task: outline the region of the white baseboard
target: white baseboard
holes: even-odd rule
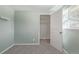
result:
[[[70,54],[64,49],[63,49],[65,54]]]
[[[15,45],[40,45],[40,43],[15,43]]]
[[[2,54],[14,46],[16,44],[13,44],[1,52],[0,53],[1,54]]]

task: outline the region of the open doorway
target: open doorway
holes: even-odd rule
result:
[[[41,45],[42,43],[46,43],[50,44],[50,15],[40,15],[40,41]]]

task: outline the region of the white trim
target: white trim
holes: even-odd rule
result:
[[[39,27],[38,36],[38,42],[40,46],[40,25],[39,23]],[[40,19],[39,17],[39,21],[40,23]]]
[[[50,13],[40,13],[40,15],[50,15]]]
[[[65,54],[69,54],[64,48],[63,50]]]
[[[16,44],[13,44],[1,52],[0,53],[1,54],[2,54],[14,46]]]
[[[50,38],[40,38],[46,40],[50,40]]]
[[[15,43],[15,45],[40,45],[40,43]]]

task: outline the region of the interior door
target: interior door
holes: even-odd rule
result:
[[[62,37],[62,10],[59,10],[57,11],[51,15],[50,26],[50,39],[51,37],[50,41],[51,45],[60,51],[63,51],[62,44],[63,43],[62,40],[63,42]]]

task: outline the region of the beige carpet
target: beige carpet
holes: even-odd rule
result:
[[[62,52],[60,52],[49,44],[49,40],[41,40],[41,44],[39,45],[17,45],[13,47],[4,53],[5,54],[62,54]]]

